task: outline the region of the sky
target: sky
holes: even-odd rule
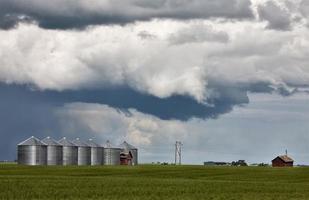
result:
[[[38,0],[0,0],[0,138],[0,160],[16,160],[16,145],[30,136],[41,138],[50,136],[58,140],[62,137],[87,139],[92,138],[102,145],[108,139],[117,145],[125,140],[139,148],[139,161],[143,163],[156,162],[172,162],[174,158],[174,143],[179,139],[183,144],[183,162],[187,164],[201,164],[205,161],[230,161],[244,159],[251,163],[269,163],[277,155],[284,154],[286,149],[297,164],[309,164],[309,59],[309,1],[305,0],[145,0],[56,0],[49,2]]]

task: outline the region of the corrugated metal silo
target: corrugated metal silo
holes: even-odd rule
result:
[[[65,165],[77,165],[78,161],[78,147],[74,144],[68,140],[65,137],[58,141],[58,143],[62,145],[63,149],[63,159],[62,164]]]
[[[104,148],[96,143],[91,139],[89,139],[86,143],[91,149],[91,165],[102,165],[104,164],[103,159],[104,152]]]
[[[36,138],[32,136],[32,137],[18,144],[17,150],[18,152],[18,164],[27,165],[46,165],[47,163],[47,145]]]
[[[91,163],[91,149],[88,145],[84,143],[78,138],[77,138],[71,142],[76,145],[78,148],[78,165],[90,165]]]
[[[63,149],[62,145],[57,142],[51,138],[49,137],[47,137],[41,141],[46,144],[47,144],[47,165],[62,165],[63,158],[62,153],[63,155]]]
[[[123,143],[118,146],[121,148],[121,152],[127,153],[131,152],[133,158],[132,159],[132,165],[137,165],[138,163],[138,149],[132,145],[128,143],[125,140]]]
[[[109,142],[111,141],[107,141],[105,145],[104,146],[104,164],[107,165],[120,165],[120,153],[121,149],[118,147],[114,146]]]

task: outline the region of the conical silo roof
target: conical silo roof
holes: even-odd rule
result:
[[[102,146],[107,149],[113,149],[111,148],[116,149],[121,149],[119,146],[113,145],[108,139],[105,144]]]
[[[80,140],[81,139],[77,138],[75,139],[71,142],[77,146],[84,147],[88,147],[88,145]]]
[[[31,136],[31,137],[22,142],[17,145],[20,146],[45,146],[48,144],[44,144],[46,143],[40,141],[39,139],[34,137],[35,136]]]
[[[63,137],[62,139],[58,141],[58,143],[64,146],[77,146],[75,144],[71,142],[67,139],[65,138],[67,137]]]
[[[128,150],[137,150],[137,148],[130,144],[125,141],[119,145],[120,147],[120,148]]]
[[[90,138],[87,142],[86,140],[86,144],[91,147],[102,147],[102,146],[98,144],[91,139]]]
[[[46,144],[50,146],[60,146],[62,145],[50,137],[49,136],[47,137],[42,140],[41,141]]]

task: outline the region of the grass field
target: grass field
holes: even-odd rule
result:
[[[274,168],[252,167],[214,167],[192,166],[156,166],[146,165],[131,167],[110,167],[106,166],[96,167],[39,167],[20,166],[12,164],[0,164],[0,199],[15,199],[19,200],[26,199],[83,199],[105,199],[112,200],[116,199],[137,200],[159,199],[178,200],[184,199],[188,200],[221,199],[237,200],[242,199],[276,200],[305,199],[309,199],[309,168],[289,168],[282,169]]]

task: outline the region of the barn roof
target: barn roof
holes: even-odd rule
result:
[[[282,155],[277,157],[274,159],[278,158],[287,163],[292,162],[294,162],[294,160],[288,156],[286,155]]]

